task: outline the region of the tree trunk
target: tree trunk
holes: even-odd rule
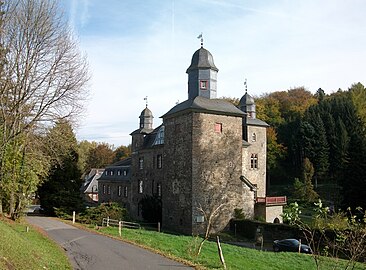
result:
[[[3,214],[3,205],[2,202],[3,204],[2,199],[3,199],[1,195],[0,196],[0,216],[4,215]]]
[[[221,246],[219,239],[219,236],[217,236],[217,241],[216,241],[217,243],[218,251],[220,259],[221,262],[225,270],[227,269],[226,266],[226,265],[222,251]]]
[[[13,218],[15,209],[14,208],[15,204],[15,200],[14,193],[13,191],[10,192],[9,207],[9,215],[12,219]]]
[[[198,256],[200,254],[202,247],[204,243],[208,238],[205,237],[201,242],[198,248],[196,256],[197,255]]]

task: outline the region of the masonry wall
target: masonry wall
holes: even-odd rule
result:
[[[99,181],[98,182],[98,203],[116,202],[120,204],[120,205],[129,209],[130,205],[130,201],[129,200],[131,196],[131,186],[130,181],[126,181],[106,180],[101,180]],[[127,187],[127,196],[125,196],[124,191],[125,187]]]
[[[257,185],[257,197],[266,197],[266,135],[266,127],[256,126],[247,126],[248,134],[248,143],[251,145],[243,149],[242,157],[243,169],[242,174],[253,184]],[[258,154],[258,168],[251,168],[251,158],[252,154]],[[255,137],[255,140],[252,139]]]
[[[147,149],[137,150],[132,154],[132,160],[131,169],[132,173],[131,182],[132,195],[131,200],[130,215],[135,219],[140,220],[144,219],[142,217],[140,200],[146,196],[160,196],[163,191],[162,187],[162,183],[164,178],[165,160],[163,154],[163,145],[158,145]],[[162,155],[162,167],[159,169],[157,161],[158,155]],[[142,167],[140,163],[140,159],[144,160],[143,161]]]
[[[241,150],[242,146],[242,118],[230,116],[201,113],[193,113],[192,124],[192,212],[192,231],[195,235],[204,233],[211,215],[212,230],[213,232],[221,230],[226,226],[233,215],[235,208],[243,208],[245,195],[244,184],[241,182],[240,177],[242,170]],[[222,129],[219,132],[217,125],[221,125]]]
[[[165,132],[164,143],[164,160],[165,160],[163,189],[162,200],[162,229],[177,231],[188,234],[192,234],[192,142],[192,113],[187,113],[176,117],[164,119]]]

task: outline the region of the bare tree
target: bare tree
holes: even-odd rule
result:
[[[87,96],[87,83],[89,79],[86,57],[79,51],[77,42],[74,38],[63,13],[55,0],[7,0],[2,7],[3,14],[2,19],[2,30],[0,34],[0,44],[5,53],[1,60],[3,64],[0,73],[0,128],[1,132],[0,145],[0,194],[2,189],[1,182],[4,176],[3,171],[6,150],[12,145],[23,144],[24,151],[36,145],[24,137],[31,132],[33,138],[38,138],[59,119],[75,120],[75,116],[79,115],[84,101]]]

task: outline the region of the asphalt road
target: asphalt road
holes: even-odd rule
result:
[[[44,230],[50,237],[64,248],[73,265],[74,269],[81,270],[112,270],[116,269],[137,270],[148,269],[155,270],[173,269],[177,270],[194,269],[187,266],[171,260],[154,253],[124,242],[120,241],[98,234],[82,230],[52,218],[36,216],[27,217],[28,222]]]

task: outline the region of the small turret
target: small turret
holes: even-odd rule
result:
[[[256,119],[256,108],[254,100],[254,98],[252,97],[246,92],[244,96],[241,99],[239,105],[240,110],[241,110],[246,113],[248,118]]]
[[[188,68],[186,72],[188,75],[188,99],[193,99],[198,96],[201,96],[207,98],[212,99],[216,98],[217,94],[217,76],[218,68],[215,66],[212,54],[207,50],[202,47],[194,53],[192,57],[191,64]]]
[[[146,107],[141,113],[139,117],[140,119],[140,123],[139,128],[142,129],[146,129],[148,130],[153,129],[153,116],[151,111]]]

